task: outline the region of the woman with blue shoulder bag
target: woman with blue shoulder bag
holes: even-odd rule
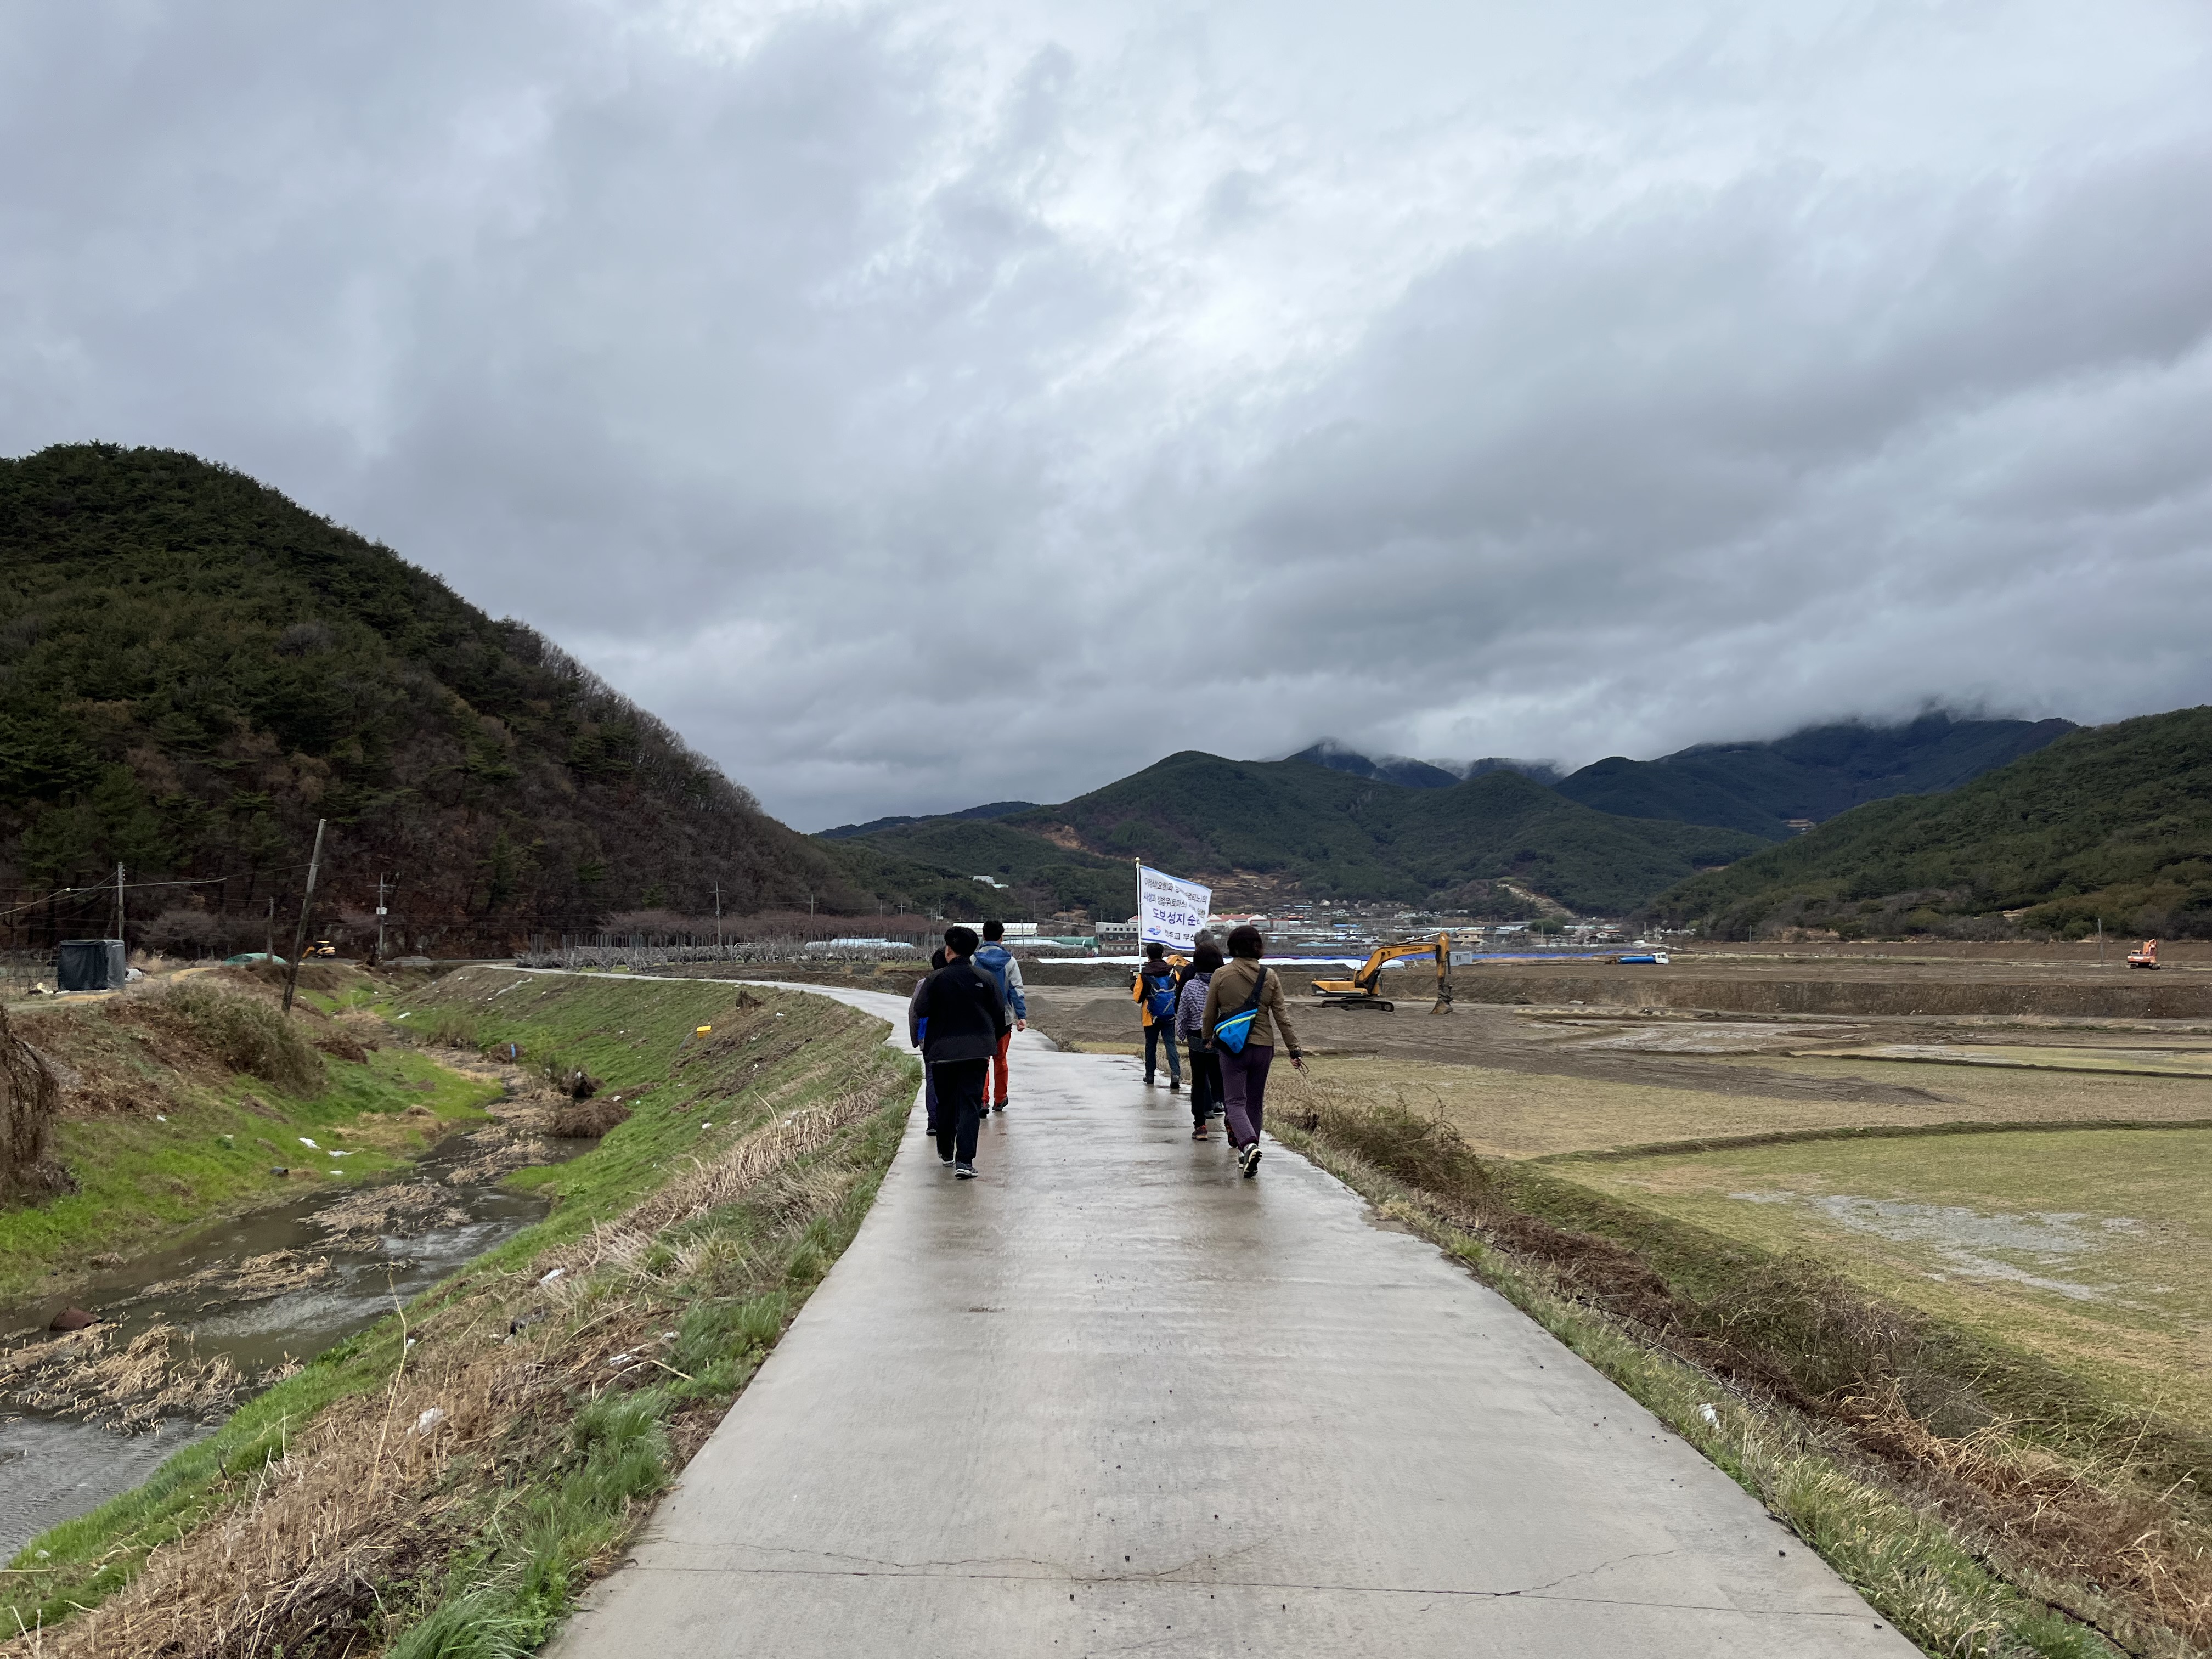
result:
[[[1303,1070],[1302,1054],[1290,1022],[1279,977],[1261,965],[1264,941],[1257,928],[1247,923],[1232,929],[1226,940],[1231,960],[1210,977],[1203,1018],[1203,1035],[1219,1061],[1227,1129],[1245,1178],[1255,1176],[1260,1160],[1266,1082],[1279,1034],[1294,1067]]]

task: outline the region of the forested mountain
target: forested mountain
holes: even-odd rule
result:
[[[1443,788],[1408,787],[1297,761],[1241,763],[1188,750],[1065,804],[1011,815],[988,824],[933,819],[835,843],[841,855],[865,854],[1011,879],[1067,898],[1097,892],[1107,915],[1126,915],[1135,901],[1131,859],[1214,882],[1225,902],[1265,902],[1278,896],[1519,909],[1509,883],[1581,911],[1620,912],[1693,871],[1742,856],[1760,843],[1741,832],[1610,817],[1579,805],[1512,771],[1496,771]]]
[[[925,817],[908,816],[889,816],[858,823],[849,823],[816,832],[820,839],[835,841],[875,834],[884,830],[928,823],[932,823],[955,821],[990,821],[1036,808],[1037,803],[1024,801],[1000,801],[945,814]]]
[[[236,472],[175,452],[71,445],[0,463],[0,872],[19,905],[52,889],[110,881],[119,861],[134,882],[222,878],[130,896],[134,916],[172,911],[171,927],[216,945],[258,940],[268,897],[297,895],[318,817],[330,819],[322,915],[373,907],[379,874],[397,875],[394,911],[411,949],[592,926],[606,911],[642,905],[707,912],[717,881],[730,910],[808,904],[859,909],[872,905],[814,842],[784,827],[668,730],[520,623],[490,620],[427,573]],[[112,905],[97,896],[21,912],[12,919],[18,942],[106,924]]]
[[[1345,747],[1333,740],[1326,739],[1285,757],[1365,778],[1377,779],[1412,787],[1430,788],[1450,787],[1465,780],[1501,770],[1515,771],[1541,784],[1555,784],[1562,775],[1552,763],[1496,757],[1485,757],[1464,763],[1433,763],[1392,755],[1377,760]]]
[[[1613,757],[1583,768],[1554,785],[1567,798],[1610,814],[1733,827],[1775,842],[1791,837],[1790,819],[1821,822],[1875,799],[1943,792],[2039,749],[2076,728],[2070,720],[1960,720],[1937,713],[1898,726],[1848,723],[1805,729],[1776,741],[1701,744],[1645,763]]]
[[[1326,740],[1286,757],[1290,761],[1319,766],[1361,778],[1379,780],[1413,788],[1452,787],[1462,780],[1458,774],[1431,763],[1400,757],[1386,757],[1379,761]]]
[[[2196,708],[2077,731],[1945,794],[1886,799],[1856,808],[1811,833],[1677,886],[1653,903],[1659,918],[1729,934],[1796,925],[1843,933],[1990,930],[2006,912],[2024,926],[2081,937],[2101,919],[2107,930],[2191,936],[2212,934],[2212,708]]]

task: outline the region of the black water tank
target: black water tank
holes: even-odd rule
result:
[[[62,991],[93,991],[118,988],[125,985],[126,970],[125,943],[119,939],[74,939],[59,943],[57,967],[57,988]]]

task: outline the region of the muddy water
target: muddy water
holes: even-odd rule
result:
[[[159,1321],[189,1336],[198,1358],[226,1355],[249,1376],[314,1354],[392,1311],[395,1297],[404,1302],[545,1214],[546,1201],[489,1185],[444,1186],[443,1176],[481,1152],[467,1137],[454,1137],[392,1179],[392,1187],[436,1183],[440,1203],[422,1231],[332,1233],[317,1219],[333,1206],[360,1199],[363,1187],[337,1188],[216,1225],[170,1249],[138,1259],[75,1288],[67,1301],[97,1314],[118,1346]],[[0,1405],[0,1562],[42,1530],[88,1510],[146,1479],[163,1459],[210,1431],[213,1425],[170,1418],[152,1432],[130,1437],[78,1421],[21,1413]],[[225,1291],[218,1272],[227,1265],[281,1251],[330,1262],[330,1271],[307,1284],[271,1296]],[[41,1333],[62,1302],[0,1310],[0,1350]],[[556,1162],[590,1144],[551,1142]]]

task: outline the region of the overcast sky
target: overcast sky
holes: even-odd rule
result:
[[[1850,3],[1255,0],[1212,4],[408,3],[70,3],[0,8],[0,453],[84,438],[182,447],[246,470],[562,641],[801,827],[1013,797],[1058,800],[1184,747],[1266,757],[1322,738],[1429,757],[1632,756],[1929,704],[2099,720],[2212,699],[2212,18],[2202,0],[1850,0]]]

